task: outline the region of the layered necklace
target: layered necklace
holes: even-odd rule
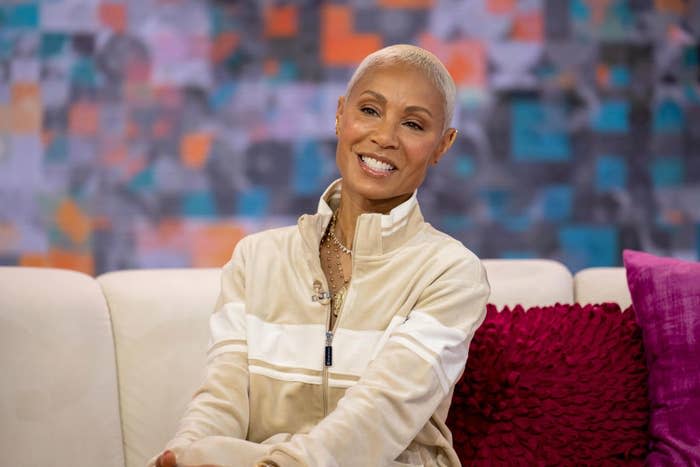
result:
[[[339,240],[335,234],[335,230],[337,221],[338,210],[336,210],[333,215],[327,231],[321,242],[321,255],[325,263],[330,287],[333,317],[337,317],[347,293],[350,277],[346,277],[342,265],[342,255],[352,256],[352,250],[348,248]]]

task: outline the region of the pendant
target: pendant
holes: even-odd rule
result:
[[[333,314],[334,317],[337,317],[339,313],[343,303],[347,289],[344,285],[335,295],[334,299]]]

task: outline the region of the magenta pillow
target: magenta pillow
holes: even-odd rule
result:
[[[520,306],[499,312],[493,304],[488,306],[485,322],[477,331],[470,345],[466,371],[456,386],[448,419],[457,452],[464,465],[642,465],[647,452],[648,402],[646,390],[647,375],[640,331],[631,308],[622,313],[618,304],[607,303],[600,305],[558,305],[525,310]]]
[[[641,252],[625,250],[623,256],[629,286],[638,322],[642,330],[649,371],[649,396],[651,404],[650,432],[651,441],[648,465],[685,465],[700,466],[700,263],[660,257]]]

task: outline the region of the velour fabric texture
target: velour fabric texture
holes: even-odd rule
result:
[[[649,407],[646,387],[647,375],[640,331],[631,306],[623,313],[615,302],[597,305],[557,305],[525,309],[519,305],[512,309],[505,307],[500,313],[494,305],[488,305],[486,318],[471,342],[465,373],[456,386],[448,419],[457,452],[465,466],[494,465],[642,465],[647,452]]]
[[[649,397],[651,405],[650,426],[651,445],[648,460],[648,465],[671,465],[700,466],[700,263],[660,257],[638,251],[624,250],[623,257],[629,286],[638,322],[642,329],[649,373]]]

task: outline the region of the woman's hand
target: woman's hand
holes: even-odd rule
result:
[[[166,450],[157,458],[155,463],[155,467],[177,467],[175,456],[171,451]]]
[[[174,453],[171,451],[166,450],[158,457],[155,463],[155,467],[177,467],[176,459]]]
[[[195,466],[193,465],[189,465],[177,464],[175,456],[173,452],[165,450],[158,458],[155,463],[155,467],[223,467],[218,465],[210,464],[204,464]]]

